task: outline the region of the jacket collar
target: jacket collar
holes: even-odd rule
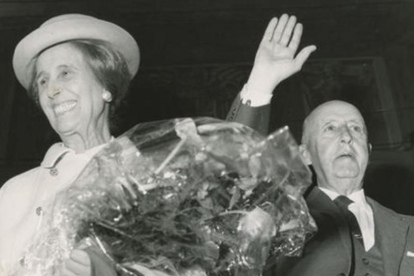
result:
[[[382,253],[384,269],[385,275],[398,275],[400,263],[405,252],[405,246],[407,242],[407,236],[409,225],[402,216],[387,208],[381,205],[369,197],[366,197],[367,202],[372,208],[374,214],[375,232],[375,242],[379,247]],[[342,217],[338,212],[334,204],[328,196],[317,187],[314,187],[309,193],[306,199],[310,210],[314,212],[325,213],[333,216],[337,216],[338,219]],[[347,241],[349,238],[349,233],[341,233],[341,238],[343,239],[343,243],[347,248],[347,250],[352,250]]]
[[[70,152],[75,153],[72,149],[65,147],[63,143],[59,142],[61,143],[56,143],[51,146],[47,152],[41,164],[41,167],[46,168],[52,168],[62,159],[64,155]]]
[[[332,220],[336,225],[339,232],[339,238],[347,253],[344,253],[344,258],[348,258],[348,263],[351,264],[352,260],[350,259],[352,255],[352,245],[349,241],[350,235],[345,217],[344,217],[339,209],[336,205],[330,198],[327,194],[322,191],[317,186],[312,188],[309,193],[306,197],[306,201],[308,205],[310,213],[315,219],[318,225],[318,217],[323,217],[327,216],[332,218]],[[352,267],[348,266],[348,273]]]
[[[349,195],[347,197],[350,199],[355,203],[362,206],[367,206],[368,204],[365,196],[364,189],[359,189],[361,190],[356,191]],[[334,191],[329,190],[325,188],[319,187],[318,186],[319,190],[320,190],[324,192],[325,194],[329,196],[329,197],[333,202],[338,196],[339,198],[340,194]]]
[[[76,154],[75,151],[69,148],[65,147],[63,143],[59,142],[52,145],[47,152],[41,164],[41,167],[48,169],[55,167],[63,157],[67,154]],[[84,155],[90,158],[91,158],[100,150],[105,146],[108,144],[103,144],[90,149],[89,149],[82,153],[76,155]],[[112,136],[111,141],[115,140]]]

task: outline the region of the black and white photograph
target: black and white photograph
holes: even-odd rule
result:
[[[414,0],[12,0],[0,1],[0,276],[414,276]]]

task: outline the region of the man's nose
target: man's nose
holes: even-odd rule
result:
[[[345,126],[341,128],[341,142],[346,143],[351,143],[352,141],[352,136],[348,127],[346,126]]]
[[[49,87],[47,91],[47,95],[50,99],[54,99],[61,94],[62,90],[61,87],[57,86],[53,86]]]

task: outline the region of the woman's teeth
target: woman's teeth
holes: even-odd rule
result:
[[[75,107],[76,106],[76,102],[75,101],[71,101],[69,102],[65,102],[54,107],[54,112],[58,115],[62,114],[69,111]]]

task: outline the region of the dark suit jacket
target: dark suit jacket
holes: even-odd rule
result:
[[[248,126],[254,129],[262,134],[267,135],[268,133],[269,122],[270,114],[270,105],[266,105],[258,107],[252,107],[248,105],[242,103],[239,93],[234,101],[230,109],[226,119],[228,121],[234,121]]]
[[[308,276],[343,275],[349,275],[351,264],[351,240],[345,219],[341,214],[339,210],[328,196],[316,187],[314,187],[306,198],[307,203],[311,214],[315,220],[318,227],[318,231],[306,244],[302,257],[283,257],[278,260],[273,260],[269,261],[270,267],[263,275],[268,276],[272,275],[277,276],[281,275],[286,276],[297,276],[304,275]],[[371,205],[374,215],[376,242],[381,250],[383,258],[384,271],[386,276],[395,276],[399,275],[403,276],[414,275],[414,254],[409,253],[414,251],[414,218],[398,214],[391,210],[381,205],[372,199],[367,198],[368,203]]]
[[[316,187],[311,190],[306,199],[310,212],[315,220],[319,231],[306,243],[304,252],[301,257],[283,257],[276,261],[276,265],[272,265],[272,259],[269,263],[269,269],[264,272],[263,276],[299,276],[303,275],[310,276],[343,275],[349,275],[351,265],[352,247],[348,228],[345,219],[336,206],[327,195]],[[414,217],[397,214],[367,196],[367,200],[373,210],[375,226],[375,241],[382,253],[385,276],[414,276]],[[267,135],[270,113],[270,105],[258,107],[252,107],[242,104],[239,95],[234,102],[228,115],[228,120],[243,123],[257,130],[263,134]]]

